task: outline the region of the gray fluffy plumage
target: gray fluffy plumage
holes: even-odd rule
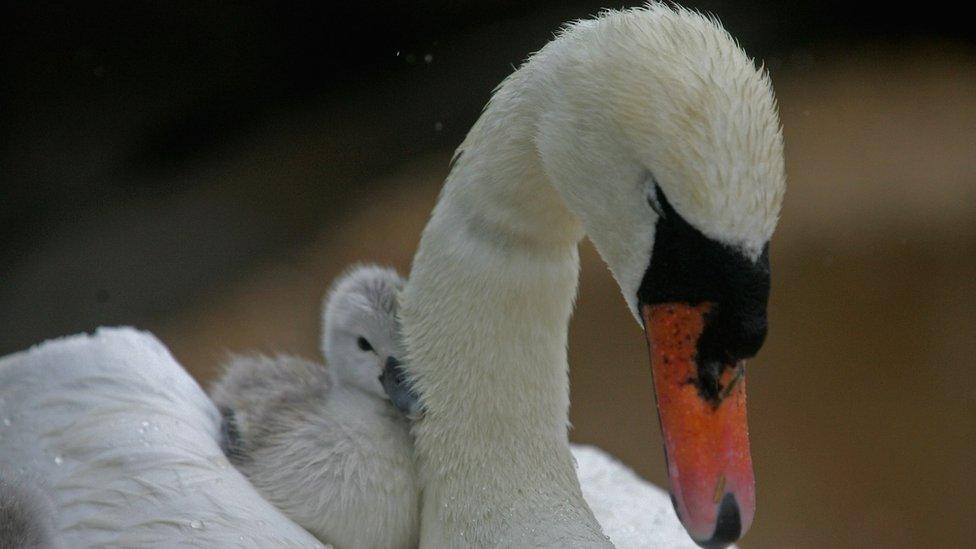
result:
[[[0,470],[0,549],[56,549],[62,547],[54,521],[54,510],[49,498],[38,483],[27,482],[21,479],[17,479]]]
[[[396,297],[403,281],[394,271],[373,266],[358,266],[340,277],[329,293],[324,307],[322,345],[327,365],[288,355],[233,357],[222,376],[211,388],[211,396],[223,416],[222,446],[230,461],[248,478],[257,490],[283,513],[324,542],[350,549],[381,547],[393,549],[417,547],[419,528],[419,500],[408,421],[392,405],[379,380],[386,364],[397,364],[404,353],[399,344]]]

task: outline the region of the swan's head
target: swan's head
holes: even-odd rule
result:
[[[394,270],[375,266],[358,266],[353,268],[336,281],[326,297],[323,316],[323,330],[322,347],[323,353],[338,382],[352,386],[383,399],[388,399],[379,379],[385,365],[398,363],[403,357],[397,321],[397,295],[403,285],[403,280]]]
[[[647,336],[675,506],[681,520],[696,542],[717,547],[733,542],[750,527],[754,511],[753,475],[746,428],[743,360],[756,355],[766,335],[766,307],[770,285],[768,243],[777,222],[785,185],[781,129],[770,81],[717,22],[694,12],[654,4],[644,9],[608,13],[597,20],[577,23],[529,62],[540,67],[541,112],[536,142],[546,175],[607,262]]]

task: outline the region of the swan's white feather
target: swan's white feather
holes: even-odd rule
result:
[[[0,467],[27,477],[45,478],[57,513],[54,518],[66,547],[322,547],[320,543],[260,497],[242,475],[229,465],[218,445],[219,415],[207,396],[155,337],[140,331],[123,329],[100,329],[93,335],[78,335],[50,341],[23,352],[0,359]]]
[[[637,474],[605,452],[593,446],[573,445],[572,452],[577,464],[577,471],[584,497],[604,531],[617,549],[669,548],[676,549],[697,549],[677,519],[667,492],[641,478]]]

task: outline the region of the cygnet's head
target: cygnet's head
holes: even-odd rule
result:
[[[386,362],[402,360],[403,356],[399,342],[397,316],[397,294],[405,283],[395,270],[372,265],[359,265],[349,270],[335,282],[326,297],[323,315],[322,351],[338,382],[355,387],[384,399],[388,398],[379,379]]]

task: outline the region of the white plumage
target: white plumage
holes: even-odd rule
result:
[[[571,451],[576,463],[578,476],[584,498],[603,530],[617,549],[643,549],[650,548],[697,549],[697,545],[691,540],[676,518],[669,496],[664,490],[642,479],[630,469],[596,447],[580,445],[571,445]]]
[[[128,328],[102,329],[91,336],[79,335],[51,341],[0,360],[0,467],[22,476],[46,479],[55,510],[53,519],[66,547],[324,547],[320,542],[285,517],[255,491],[249,482],[227,461],[218,444],[220,417],[211,401],[154,336]]]

